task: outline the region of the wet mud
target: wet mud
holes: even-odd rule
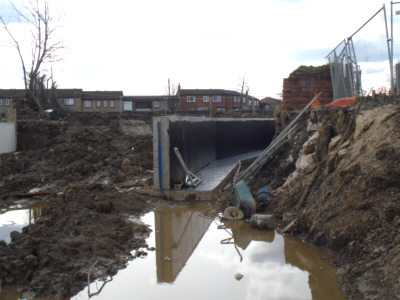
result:
[[[20,140],[18,152],[0,155],[0,207],[4,208],[12,206],[22,198],[39,200],[45,203],[41,211],[41,216],[20,232],[14,230],[10,236],[10,244],[0,240],[0,279],[2,287],[16,286],[27,295],[54,296],[61,298],[69,297],[81,290],[87,285],[88,273],[91,273],[90,280],[115,273],[122,268],[135,256],[145,255],[145,251],[137,251],[136,255],[134,249],[146,248],[145,239],[151,229],[143,224],[133,222],[132,217],[137,217],[150,210],[155,199],[138,194],[134,191],[152,185],[152,138],[148,120],[123,118],[98,114],[66,115],[63,119],[53,120],[23,120],[18,123]]]
[[[377,96],[358,99],[356,103],[350,107],[342,109],[320,109],[303,118],[300,129],[290,137],[287,143],[270,163],[266,164],[252,184],[253,192],[263,185],[270,185],[274,189],[273,194],[259,210],[275,214],[277,221],[275,226],[283,229],[290,224],[286,232],[305,239],[312,244],[329,249],[337,256],[338,273],[345,292],[349,299],[397,299],[400,294],[399,270],[400,265],[400,103],[396,97]]]

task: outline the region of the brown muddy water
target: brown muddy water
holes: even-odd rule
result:
[[[149,300],[154,299],[173,300],[180,299],[245,299],[249,300],[268,299],[290,299],[339,300],[346,299],[340,288],[334,269],[327,261],[331,258],[327,252],[310,246],[295,238],[282,236],[272,231],[262,231],[251,228],[249,224],[242,221],[234,222],[225,222],[207,217],[203,213],[207,208],[207,204],[187,204],[170,206],[164,205],[142,217],[141,222],[151,225],[153,231],[148,240],[149,247],[155,247],[156,251],[148,251],[148,256],[131,261],[126,269],[121,270],[105,284],[101,281],[93,282],[90,287],[90,293],[94,294],[101,288],[101,292],[90,298],[98,300],[125,299]],[[10,289],[0,292],[0,299],[14,300],[21,299],[21,295]],[[87,288],[70,299],[75,300],[89,299]]]

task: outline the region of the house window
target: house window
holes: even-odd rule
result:
[[[74,99],[72,98],[64,98],[64,105],[68,106],[73,105],[74,105]]]
[[[203,102],[209,102],[209,96],[203,96]]]
[[[246,103],[246,98],[243,98],[242,102],[245,103]]]
[[[87,108],[91,108],[91,101],[89,100],[85,100],[84,103],[84,107]]]
[[[158,101],[153,101],[153,107],[157,107],[156,108],[160,107],[160,102]]]
[[[132,111],[132,101],[124,101],[124,111]]]
[[[235,96],[233,97],[234,103],[239,102],[238,99],[238,98],[239,97]]]
[[[4,105],[3,104],[3,100],[1,98],[0,100],[0,106]]]
[[[103,107],[107,107],[107,100],[104,100],[103,103]]]
[[[212,96],[212,102],[221,102],[221,96]]]
[[[114,107],[114,100],[110,100],[110,107]]]
[[[187,102],[196,102],[196,97],[194,96],[187,96]]]
[[[96,102],[96,107],[99,108],[101,107],[101,102],[102,101],[98,100]]]
[[[5,105],[9,105],[10,103],[10,99],[5,99]]]
[[[249,105],[252,105],[252,100],[249,100]]]

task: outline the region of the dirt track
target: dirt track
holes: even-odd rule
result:
[[[275,213],[279,221],[277,225],[283,228],[295,219],[295,225],[288,231],[295,235],[304,238],[312,244],[332,250],[337,256],[338,271],[344,290],[350,299],[399,299],[400,290],[400,105],[399,100],[380,96],[381,97],[363,99],[359,107],[355,105],[347,109],[325,109],[317,111],[316,117],[318,121],[317,132],[305,130],[310,127],[310,114],[303,119],[301,129],[291,137],[288,143],[271,163],[265,167],[253,183],[253,191],[266,184],[272,185],[278,195],[263,210]]]

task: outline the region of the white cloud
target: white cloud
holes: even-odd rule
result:
[[[176,0],[124,1],[120,0],[104,1],[53,0],[49,3],[55,12],[63,14],[62,25],[58,33],[67,48],[63,53],[64,60],[54,65],[54,73],[60,87],[73,87],[91,89],[123,90],[125,94],[163,94],[169,77],[186,88],[214,88],[237,89],[241,75],[246,74],[251,94],[258,97],[273,96],[282,91],[282,79],[301,64],[325,64],[324,56],[309,59],[301,58],[301,52],[316,49],[332,49],[346,36],[350,35],[381,6],[375,0],[353,1],[338,0],[334,2],[315,0],[298,1],[258,0],[243,1],[237,0],[208,0],[200,1]],[[0,39],[2,53],[7,53],[7,57],[0,56],[0,88],[22,87],[18,56],[4,46],[5,37],[2,32]],[[0,0],[0,6],[5,0]]]

